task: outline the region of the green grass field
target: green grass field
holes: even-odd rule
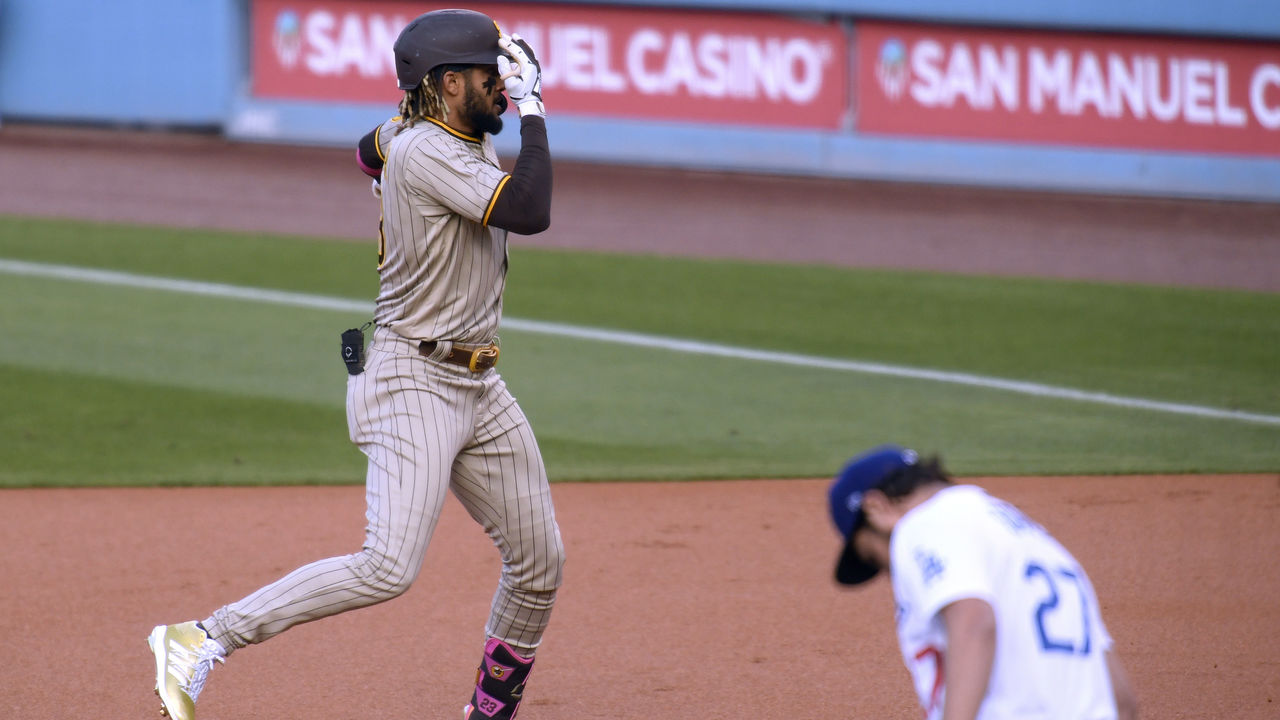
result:
[[[940,453],[959,474],[1023,474],[1278,471],[1280,459],[1280,295],[714,261],[520,249],[512,250],[506,317],[650,334],[752,349],[985,376],[1140,399],[1246,412],[1273,418],[1261,422],[1030,396],[998,389],[649,348],[506,329],[500,371],[531,417],[553,479],[829,476],[853,453],[889,440]],[[368,319],[368,313],[315,309],[0,272],[0,403],[0,486],[131,484],[359,483],[364,459],[346,439],[343,399],[346,377],[337,353],[339,331]],[[0,258],[332,296],[371,305],[377,284],[373,247],[363,243],[0,217]]]

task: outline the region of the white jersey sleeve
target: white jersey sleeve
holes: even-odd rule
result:
[[[939,502],[956,491],[949,488],[912,511],[898,523],[891,537],[891,574],[897,607],[899,637],[905,663],[911,673],[919,699],[929,718],[941,713],[945,687],[946,632],[938,612],[959,599],[976,598],[996,606],[996,589],[988,567],[991,549],[985,546],[986,539],[974,524],[972,513],[965,512],[954,502]]]
[[[905,523],[893,533],[893,576],[913,589],[915,611],[930,618],[948,605],[960,599],[978,598],[994,606],[996,599],[997,587],[989,566],[993,551],[987,545],[988,539],[971,515],[960,513],[946,513],[934,511],[928,525],[921,523]]]

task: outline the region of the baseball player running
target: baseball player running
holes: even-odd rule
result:
[[[922,462],[913,451],[884,445],[851,460],[829,489],[831,518],[846,540],[835,574],[841,584],[856,585],[872,579],[882,568],[889,568],[897,610],[897,630],[902,654],[927,718],[951,720],[1101,720],[1137,718],[1136,700],[1101,618],[1097,598],[1085,572],[1067,550],[1019,510],[972,485],[953,485],[936,458]]]
[[[297,624],[389,600],[405,592],[417,576],[448,490],[452,491],[499,549],[503,568],[490,610],[480,668],[463,718],[514,719],[561,581],[564,553],[542,458],[527,419],[494,367],[500,357],[497,337],[507,265],[507,232],[538,233],[549,226],[552,173],[540,89],[540,67],[530,46],[517,36],[505,37],[489,17],[469,10],[437,10],[414,19],[393,44],[399,87],[404,91],[399,117],[366,135],[357,149],[362,169],[374,176],[383,214],[379,251],[380,286],[367,360],[360,357],[363,341],[343,345],[348,365],[347,410],[350,437],[368,457],[366,539],[359,553],[313,562],[196,622],[157,626],[150,636],[163,712],[176,720],[190,720],[210,669],[237,649],[267,640]],[[504,87],[520,114],[522,148],[510,175],[500,169],[490,136],[503,129]]]

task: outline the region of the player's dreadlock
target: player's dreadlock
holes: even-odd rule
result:
[[[400,129],[413,127],[416,122],[430,118],[446,122],[448,118],[448,108],[443,99],[440,87],[444,74],[448,72],[462,72],[473,66],[462,64],[447,64],[437,66],[429,71],[417,87],[405,92],[399,106],[399,113],[402,119]]]
[[[935,483],[950,485],[952,481],[942,467],[940,459],[935,456],[928,458],[924,458],[889,475],[877,486],[888,498],[895,498],[904,497],[920,486]]]

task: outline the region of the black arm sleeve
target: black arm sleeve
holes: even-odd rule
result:
[[[544,117],[530,115],[521,119],[521,150],[508,180],[499,190],[488,219],[489,225],[520,234],[535,234],[546,230],[550,225],[550,213],[552,189],[552,168]]]
[[[379,151],[378,136],[381,125],[368,133],[359,140],[357,147],[357,161],[360,168],[364,173],[376,179],[380,179],[384,163]]]

